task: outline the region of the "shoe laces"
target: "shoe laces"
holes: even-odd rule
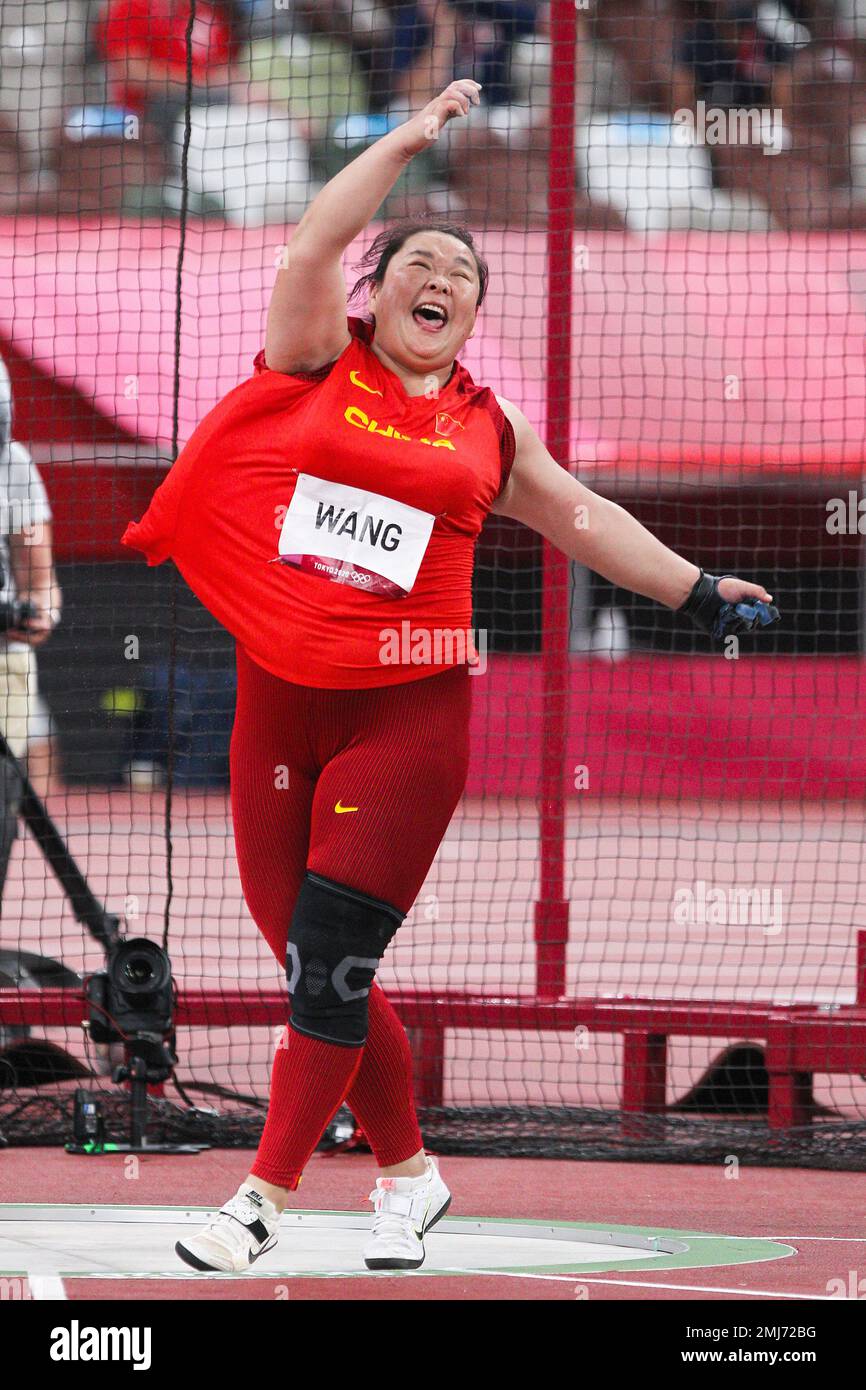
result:
[[[373,1235],[387,1238],[407,1238],[410,1234],[416,1235],[413,1218],[423,1210],[424,1189],[418,1189],[413,1192],[399,1192],[383,1188],[377,1185],[370,1194],[369,1199],[374,1205]]]
[[[413,1239],[417,1239],[417,1234],[409,1217],[385,1210],[376,1213],[374,1220],[372,1231],[373,1236],[388,1243],[412,1243]]]

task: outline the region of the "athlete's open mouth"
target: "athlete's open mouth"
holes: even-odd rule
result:
[[[448,313],[444,306],[432,301],[425,301],[416,306],[412,311],[413,319],[427,332],[439,332],[445,327],[448,321]]]

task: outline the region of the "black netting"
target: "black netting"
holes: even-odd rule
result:
[[[441,1152],[863,1167],[866,1085],[864,930],[863,434],[866,421],[866,21],[856,0],[716,5],[677,0],[587,0],[586,4],[236,0],[15,0],[0,11],[0,494],[6,561],[0,607],[30,597],[55,627],[43,647],[0,643],[0,727],[42,804],[26,801],[13,764],[0,759],[0,1133],[9,1143],[58,1144],[70,1138],[73,1089],[98,1090],[110,1137],[127,1134],[129,1098],[81,1030],[80,979],[104,965],[98,918],[167,946],[180,995],[199,1021],[178,1023],[178,1098],[148,1100],[153,1141],[254,1145],[261,1129],[285,983],[243,904],[227,789],[235,685],[233,644],[170,565],[148,569],[118,543],[204,415],[253,370],[273,281],[301,215],[320,188],[458,74],[483,83],[482,104],[411,162],[346,256],[347,280],[382,221],[426,212],[468,224],[491,267],[490,293],[461,359],[476,378],[521,408],[558,461],[707,571],[758,577],[778,598],[783,624],[723,652],[672,611],[571,563],[516,520],[491,515],[478,541],[473,600],[486,666],[476,685],[468,788],[423,890],[380,975],[410,1023],[426,1141]],[[44,808],[97,904],[85,925],[44,855]],[[530,1004],[570,999],[570,1025],[545,1028]],[[483,1000],[523,1002],[521,1016],[488,1009]],[[480,1001],[473,1012],[449,1012],[455,994]],[[65,1014],[47,990],[75,995]],[[780,1017],[791,1049],[780,1069]]]

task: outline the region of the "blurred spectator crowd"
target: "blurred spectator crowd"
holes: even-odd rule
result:
[[[454,123],[409,169],[381,212],[390,216],[429,209],[505,225],[541,225],[545,219],[548,146],[565,135],[560,108],[550,105],[551,3],[526,0],[57,0],[2,0],[0,7],[0,213],[165,216],[187,211],[244,225],[295,220],[321,184],[347,161],[458,76],[472,76],[483,84],[483,104],[467,122]],[[822,230],[866,227],[866,0],[576,0],[575,200],[580,225],[653,230]]]

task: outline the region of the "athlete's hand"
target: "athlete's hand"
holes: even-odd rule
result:
[[[446,124],[454,118],[468,116],[471,106],[480,104],[480,84],[471,79],[457,79],[399,129],[405,157],[410,158],[430,147]]]

